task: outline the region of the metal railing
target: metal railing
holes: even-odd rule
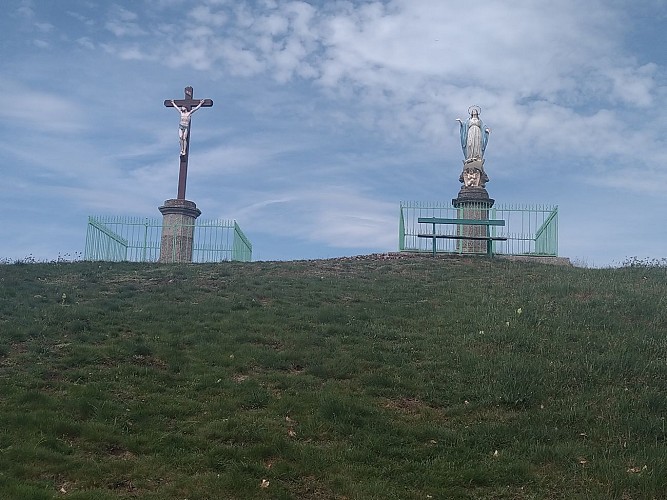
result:
[[[88,220],[84,260],[151,262],[157,262],[160,257],[160,250],[163,227],[162,219],[120,216],[90,216]],[[198,222],[190,227],[193,233],[192,254],[192,262],[252,261],[252,245],[235,220],[208,220]],[[181,234],[180,226],[173,229],[175,234]]]
[[[427,202],[401,202],[399,222],[399,252],[433,252],[433,240],[425,238],[419,238],[418,234],[431,231],[429,225],[417,222],[419,217],[434,217],[456,219],[464,218],[463,210],[478,210],[484,212],[488,219],[501,219],[505,221],[505,226],[493,226],[489,228],[489,236],[500,237],[507,237],[507,241],[493,241],[493,252],[497,254],[516,255],[558,256],[558,207],[546,205],[497,205],[490,208],[482,202],[478,207],[469,204],[464,208],[456,208],[451,203]],[[436,249],[437,253],[463,253],[463,247],[457,239],[438,239]],[[443,234],[458,234],[456,226],[442,229]]]

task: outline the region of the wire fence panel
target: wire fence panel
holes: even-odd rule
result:
[[[162,219],[120,216],[89,216],[84,260],[151,262],[159,262],[163,229]],[[192,262],[252,261],[252,244],[234,220],[209,220],[207,221],[198,221],[195,225],[186,227],[193,233],[192,250]],[[170,228],[173,234],[181,234],[186,225]]]
[[[477,208],[473,203],[457,208],[446,202],[401,202],[399,220],[399,252],[433,252],[434,239],[437,253],[464,253],[463,249],[467,247],[459,240],[451,238],[429,238],[419,237],[420,234],[432,233],[432,224],[418,222],[419,217],[434,217],[448,219],[466,219],[465,213],[476,210],[484,214],[484,218],[505,220],[505,226],[488,226],[488,237],[506,237],[507,241],[493,241],[493,252],[498,254],[521,255],[558,256],[558,207],[545,205],[498,205],[490,208],[482,201]],[[460,235],[461,226],[453,225],[441,225],[438,234],[451,236]]]

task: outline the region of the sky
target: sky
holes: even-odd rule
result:
[[[617,266],[630,257],[657,259],[667,256],[667,49],[667,0],[489,0],[482,2],[442,0],[55,0],[5,0],[0,21],[0,87],[5,95],[0,111],[0,259],[54,259],[83,253],[88,215],[123,215],[161,217],[157,207],[177,193],[179,152],[177,112],[164,106],[163,100],[182,98],[184,86],[194,86],[194,98],[212,98],[214,105],[193,114],[186,198],[196,203],[204,219],[235,219],[253,243],[253,260],[313,259],[397,251],[400,201],[445,202],[457,196],[463,157],[456,118],[466,119],[469,106],[478,105],[491,134],[485,154],[488,193],[499,204],[546,204],[559,206],[559,254],[585,266]]]

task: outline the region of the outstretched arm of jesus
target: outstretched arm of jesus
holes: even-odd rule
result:
[[[180,113],[182,113],[181,109],[180,108],[174,101],[175,100],[170,100],[170,101],[174,108],[176,110]]]
[[[190,113],[194,113],[197,110],[204,104],[205,100],[200,100],[199,104],[194,108],[190,111]]]

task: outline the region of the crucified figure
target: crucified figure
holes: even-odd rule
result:
[[[180,114],[179,132],[180,148],[181,148],[180,155],[185,157],[187,146],[188,132],[191,120],[191,115],[196,111],[204,104],[205,100],[201,100],[197,106],[190,110],[185,107],[180,107],[172,100],[170,101],[173,106]]]

